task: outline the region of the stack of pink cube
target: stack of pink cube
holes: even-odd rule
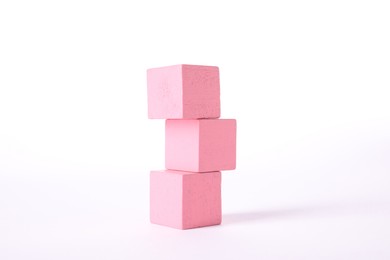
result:
[[[220,84],[218,67],[212,66],[184,65],[177,65],[150,69],[147,72],[148,98],[148,115],[150,119],[166,119],[165,130],[165,170],[150,172],[150,219],[152,223],[158,224],[180,229],[186,229],[220,224],[222,220],[221,203],[221,170],[234,170],[236,165],[236,119],[218,119],[220,115]]]

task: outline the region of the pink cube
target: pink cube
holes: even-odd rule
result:
[[[151,69],[147,70],[148,106],[148,115],[150,119],[186,119],[209,118],[218,118],[220,115],[220,92],[219,71],[218,67],[212,66],[186,65],[175,65],[171,66]]]
[[[150,174],[150,220],[152,223],[171,227],[179,229],[187,229],[220,224],[222,216],[221,209],[221,172],[198,173],[179,171],[168,171],[152,171]]]
[[[236,120],[232,119],[203,119],[199,120],[166,120],[165,131],[166,129],[165,152],[165,165],[167,169],[197,172],[203,172],[227,170],[233,170],[236,166]]]

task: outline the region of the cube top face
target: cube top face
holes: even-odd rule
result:
[[[227,170],[232,170],[236,168],[236,120],[232,119],[204,119],[200,120],[167,120],[166,125],[165,164],[167,169],[196,172],[205,172]]]
[[[219,71],[218,67],[213,66],[185,65],[181,64],[172,66],[149,69],[147,72],[148,98],[148,115],[150,119],[186,119],[209,118],[218,118],[220,115],[220,90]]]
[[[221,172],[210,172],[202,174],[189,172],[171,171],[152,171],[150,174],[150,219],[152,223],[158,224],[180,229],[186,229],[220,224],[222,219],[221,210]]]

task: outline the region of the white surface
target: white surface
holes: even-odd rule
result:
[[[0,260],[32,259],[308,259],[390,259],[390,96],[389,91],[390,47],[390,9],[387,1],[314,1],[230,2],[143,1],[136,4],[131,1],[1,1],[0,6]],[[223,174],[223,226],[183,231],[151,225],[148,221],[148,170],[163,168],[164,121],[148,121],[146,110],[146,68],[180,63],[218,65],[221,71],[222,117],[238,119],[238,169]]]

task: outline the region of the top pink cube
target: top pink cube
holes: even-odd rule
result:
[[[219,71],[218,67],[214,66],[184,65],[175,65],[158,68],[154,68],[147,70],[148,104],[148,117],[151,119],[188,119],[211,118],[220,118],[220,90]]]

